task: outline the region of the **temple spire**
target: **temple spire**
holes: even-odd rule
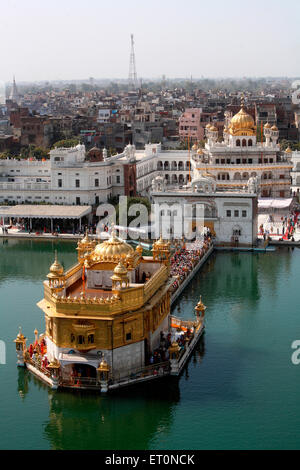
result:
[[[19,95],[18,90],[16,85],[15,76],[13,76],[13,82],[11,91],[9,99],[15,102],[18,103],[19,99]]]

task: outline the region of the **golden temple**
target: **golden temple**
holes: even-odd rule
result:
[[[171,286],[175,279],[170,274],[171,245],[169,241],[165,241],[161,238],[153,243],[152,256],[142,256],[143,248],[139,244],[135,249],[125,241],[117,237],[114,228],[109,239],[100,243],[90,239],[88,232],[77,244],[78,262],[65,272],[57,258],[57,254],[44,283],[44,298],[37,304],[45,314],[46,331],[39,338],[36,330],[34,344],[26,348],[26,338],[18,335],[16,341],[18,365],[25,365],[53,388],[66,387],[100,388],[104,392],[121,384],[172,373],[176,375],[180,372],[179,359],[180,348],[175,351],[170,306]],[[204,328],[204,308],[199,308],[203,314],[201,318],[196,306],[196,321],[183,321],[176,319],[176,329],[188,337],[187,345],[196,341]],[[150,360],[157,354],[156,365]]]

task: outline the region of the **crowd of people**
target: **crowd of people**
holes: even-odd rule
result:
[[[193,270],[195,266],[205,254],[208,250],[211,244],[211,238],[210,234],[207,234],[202,241],[198,240],[191,244],[188,250],[185,244],[177,249],[171,258],[171,276],[176,277],[176,279],[173,283],[171,287],[173,293],[180,285],[185,279],[189,273]]]
[[[154,364],[158,364],[169,360],[169,348],[174,341],[177,342],[182,352],[185,350],[187,342],[192,339],[194,330],[193,328],[185,328],[183,329],[179,327],[174,329],[173,333],[168,332],[168,333],[161,332],[160,337],[160,344],[158,348],[154,350],[153,354],[150,355],[149,360],[150,365]]]
[[[271,214],[268,219],[268,228],[264,228],[263,224],[260,225],[259,229],[259,233],[266,241],[271,235],[283,236],[278,240],[289,240],[294,241],[294,235],[297,228],[300,228],[300,222],[298,218],[299,216],[299,211],[293,211],[288,214],[284,216],[281,216],[279,220],[275,222],[273,217]]]
[[[30,358],[38,368],[43,367],[41,368],[47,369],[49,362],[47,356],[47,350],[46,343],[44,337],[39,340],[41,341],[35,340],[35,342],[30,344],[26,351],[28,359]]]

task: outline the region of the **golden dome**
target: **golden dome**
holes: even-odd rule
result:
[[[268,122],[264,125],[264,128],[269,128],[267,129],[271,128],[271,126]]]
[[[195,308],[196,311],[204,311],[206,310],[206,306],[203,304],[202,300],[202,296],[200,296],[200,300],[197,304]]]
[[[164,243],[162,236],[161,234],[160,237],[155,243],[157,245],[158,244],[159,245],[163,245]]]
[[[284,151],[287,153],[292,153],[292,151],[290,147],[289,147]]]
[[[278,131],[278,129],[276,125],[273,125],[271,128],[272,131]]]
[[[231,119],[230,126],[230,130],[231,134],[236,135],[255,135],[256,133],[254,120],[251,115],[246,112],[243,106],[242,107],[238,113]]]
[[[206,126],[206,129],[208,129],[212,126],[211,125],[209,122]]]
[[[164,241],[164,238],[163,240],[162,236],[161,234],[159,240],[157,240],[154,244],[155,246],[159,245],[157,246],[165,246],[170,245],[170,242],[168,241]]]
[[[143,249],[142,245],[139,243],[139,244],[136,248],[136,252],[140,253],[138,254],[141,255],[142,255]]]
[[[218,130],[213,124],[210,128],[210,130],[216,132],[214,131],[218,131]]]
[[[15,341],[16,342],[25,340],[27,338],[23,335],[21,327],[19,327],[19,332]]]
[[[192,150],[197,150],[197,148],[198,148],[196,143],[192,146]]]
[[[82,244],[86,244],[90,243],[89,234],[88,235],[88,230],[86,230],[84,238],[83,238],[78,242]]]
[[[64,271],[63,266],[58,262],[57,257],[57,252],[55,249],[55,259],[54,263],[50,266],[50,273],[48,274],[48,278],[49,276],[53,277],[53,275],[55,275],[59,276],[63,275]]]
[[[110,368],[108,364],[105,359],[103,359],[100,364],[97,370],[104,372],[104,371],[107,372],[111,369]]]
[[[203,153],[203,151],[200,147],[197,151],[198,156],[199,155],[202,155]]]
[[[119,262],[117,266],[114,269],[114,273],[120,275],[122,275],[127,274],[127,270],[124,265],[120,262]]]
[[[100,258],[109,257],[115,257],[119,258],[128,256],[128,255],[132,256],[134,253],[134,249],[127,243],[123,240],[117,237],[113,230],[110,239],[103,242],[99,244],[97,244],[94,251],[95,255],[102,257]]]

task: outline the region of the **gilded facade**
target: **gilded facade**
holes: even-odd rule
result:
[[[78,263],[66,271],[64,271],[56,256],[44,285],[44,299],[37,304],[44,311],[46,327],[45,337],[49,359],[60,361],[62,369],[70,370],[69,366],[77,361],[95,367],[96,358],[104,357],[112,374],[125,372],[121,361],[115,362],[113,358],[125,351],[127,369],[145,365],[148,356],[158,344],[160,332],[169,328],[170,301],[169,289],[170,285],[170,244],[161,239],[153,244],[153,256],[142,256],[142,246],[134,248],[116,236],[113,229],[110,239],[101,243],[96,243],[86,235],[77,245]]]

